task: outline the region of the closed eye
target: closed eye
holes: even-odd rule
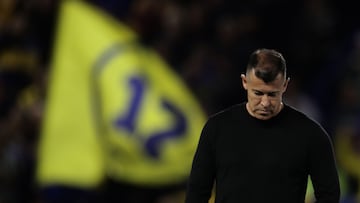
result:
[[[275,97],[277,94],[277,92],[271,92],[267,94],[269,95],[267,96],[271,97]]]
[[[264,93],[260,91],[256,91],[255,89],[254,93],[255,95],[260,96],[264,95]]]
[[[257,96],[261,96],[266,95],[270,97],[276,97],[278,93],[279,92],[270,92],[266,93],[258,90],[253,90],[254,94]]]

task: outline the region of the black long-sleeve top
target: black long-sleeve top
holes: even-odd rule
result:
[[[212,188],[215,182],[216,188],[216,203],[269,203],[273,202],[280,203],[304,203],[308,175],[310,175],[314,188],[317,203],[338,203],[340,194],[338,177],[331,140],[323,128],[316,122],[292,107],[285,105],[278,115],[268,120],[259,120],[253,117],[247,112],[245,102],[229,108],[210,117],[203,129],[193,163],[186,196],[186,203],[207,203],[210,197]]]

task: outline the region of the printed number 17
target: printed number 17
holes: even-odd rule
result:
[[[138,77],[133,77],[128,80],[132,93],[133,93],[129,103],[129,107],[126,112],[118,117],[115,121],[115,127],[128,131],[130,135],[132,135],[141,138],[141,137],[146,138],[143,142],[144,149],[146,153],[150,156],[154,158],[159,158],[160,154],[160,145],[164,142],[168,140],[177,138],[182,136],[185,134],[187,126],[187,121],[185,116],[181,110],[180,110],[168,100],[164,98],[160,97],[158,101],[161,105],[162,109],[162,112],[169,113],[171,114],[175,121],[173,125],[167,128],[157,132],[152,133],[148,136],[135,135],[135,131],[137,122],[139,115],[139,111],[141,106],[144,99],[144,94],[146,90],[146,83],[142,78]]]

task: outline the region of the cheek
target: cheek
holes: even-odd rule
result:
[[[279,106],[281,103],[281,98],[275,98],[271,100],[272,107],[273,106]]]
[[[271,106],[275,107],[279,105],[278,103],[280,102],[272,100],[271,102]]]
[[[249,99],[248,103],[249,101],[250,105],[255,106],[259,105],[261,103],[261,99],[256,96],[250,95],[249,96],[248,101]]]

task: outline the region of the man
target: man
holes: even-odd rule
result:
[[[310,176],[314,187],[315,196],[318,203],[332,203],[339,202],[339,183],[331,140],[328,135],[320,125],[304,114],[282,102],[282,98],[289,82],[286,72],[286,63],[281,53],[274,50],[260,49],[251,54],[247,67],[246,74],[241,75],[243,88],[247,91],[247,102],[233,106],[210,117],[203,129],[193,163],[186,198],[186,203],[203,203],[208,202],[214,183],[215,185],[215,202],[237,203],[241,202],[252,203],[267,203],[271,202],[284,203],[291,203],[304,202],[308,176]]]

